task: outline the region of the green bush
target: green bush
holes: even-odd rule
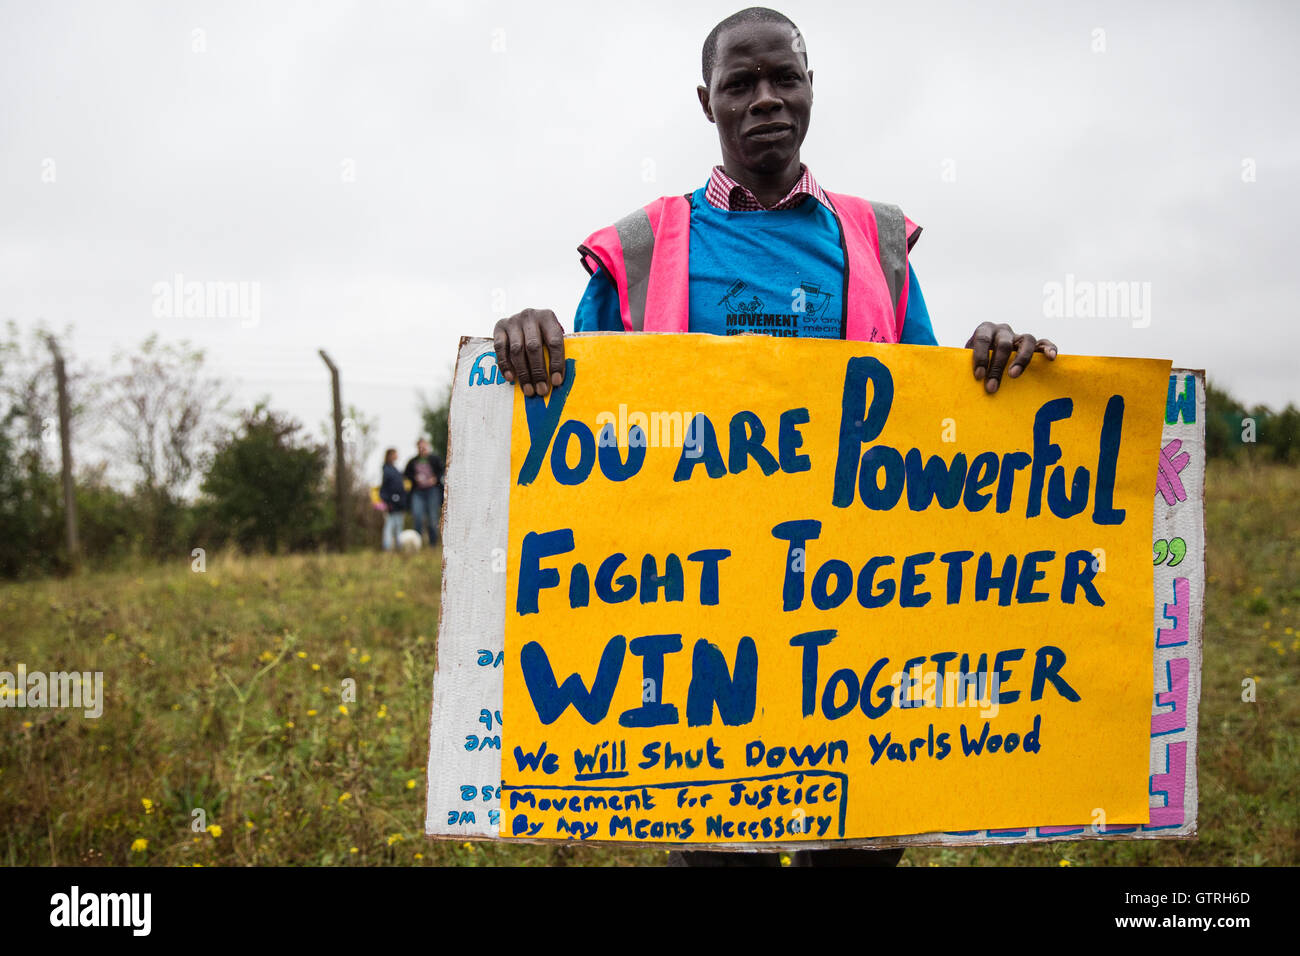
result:
[[[19,456],[13,441],[0,428],[0,578],[24,578],[44,575],[61,569],[66,562],[61,547],[62,514],[53,504],[58,500],[57,483],[53,477],[42,470],[33,456]]]
[[[326,477],[328,457],[325,447],[303,440],[300,423],[260,405],[244,415],[237,431],[218,444],[203,482],[197,522],[208,542],[218,545],[233,544],[246,552],[262,551],[271,553],[320,547],[327,539],[332,508],[327,507]]]

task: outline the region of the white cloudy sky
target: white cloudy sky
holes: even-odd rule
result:
[[[715,22],[739,7],[738,0],[612,4],[581,2],[1,2],[0,18],[0,319],[75,328],[69,348],[80,359],[98,363],[154,331],[201,345],[244,403],[264,394],[316,430],[328,414],[327,376],[315,350],[326,347],[343,366],[345,398],[380,420],[380,443],[409,446],[419,426],[414,392],[446,383],[460,334],[487,334],[503,310],[549,306],[569,325],[585,280],[574,247],[592,231],[658,195],[697,188],[718,156],[716,136],[696,103],[700,43]],[[836,3],[799,0],[779,6],[804,29],[815,74],[815,113],[802,156],[826,188],[899,203],[926,231],[913,256],[941,344],[960,346],[980,320],[1004,321],[1054,339],[1064,352],[1165,357],[1209,373],[1248,403],[1296,401],[1296,243],[1300,210],[1300,73],[1295,66],[1300,10],[1294,3],[979,2]],[[180,273],[187,279],[260,282],[261,320],[155,318],[152,287]],[[1076,280],[1150,282],[1151,321],[1044,317],[1044,283]]]

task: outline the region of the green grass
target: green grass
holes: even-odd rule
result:
[[[106,702],[102,719],[51,709],[0,709],[0,864],[221,865],[641,864],[662,861],[663,851],[425,841],[423,823],[429,703],[438,607],[438,553],[399,557],[367,554],[210,559],[206,573],[191,572],[189,564],[0,586],[1,669],[104,671]],[[1300,856],[1296,676],[1300,648],[1299,469],[1212,466],[1208,478],[1209,576],[1200,731],[1200,836],[1192,841],[1074,842],[1034,846],[908,850],[903,865],[1024,864],[1295,864]],[[1241,702],[1243,678],[1258,678],[1257,702]],[[339,711],[342,681],[355,680],[356,700]],[[194,830],[196,807],[221,831]]]

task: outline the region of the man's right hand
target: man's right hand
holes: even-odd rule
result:
[[[564,361],[563,329],[554,313],[549,310],[525,309],[515,315],[499,320],[494,328],[493,339],[498,367],[507,381],[521,386],[525,396],[546,395],[551,388],[563,384]]]

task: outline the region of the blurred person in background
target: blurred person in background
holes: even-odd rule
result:
[[[443,461],[432,450],[428,439],[421,437],[417,444],[417,455],[411,458],[406,465],[404,474],[411,487],[410,500],[414,529],[423,536],[427,525],[429,547],[438,544],[438,533],[442,504],[442,481],[444,473]]]
[[[381,503],[384,507],[385,515],[382,536],[382,546],[385,551],[396,550],[398,536],[403,530],[407,499],[406,485],[402,473],[397,469],[398,449],[389,447],[385,453],[385,459],[379,495]]]

